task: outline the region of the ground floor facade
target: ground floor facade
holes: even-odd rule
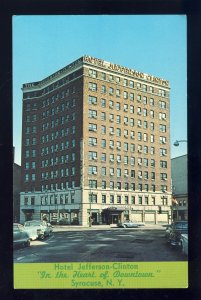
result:
[[[25,193],[21,193],[20,198],[20,224],[27,220],[38,220],[45,219],[49,222],[55,224],[59,222],[65,224],[74,225],[89,226],[97,224],[116,224],[125,220],[131,220],[135,222],[154,223],[152,224],[165,223],[171,223],[172,214],[171,209],[171,195],[167,193],[165,195],[162,193],[150,193],[124,191],[98,190],[92,190],[88,188],[83,190],[79,189],[59,191],[31,192]]]

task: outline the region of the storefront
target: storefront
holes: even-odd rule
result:
[[[22,209],[22,211],[24,214],[24,219],[25,221],[29,221],[33,220],[34,209]]]
[[[124,213],[123,215],[124,210],[123,208],[113,207],[108,207],[110,208],[103,209],[102,214],[102,224],[117,224],[119,222],[123,221],[124,217]]]

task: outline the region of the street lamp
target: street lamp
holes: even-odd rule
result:
[[[176,140],[173,145],[177,147],[178,147],[180,142],[186,142],[187,144],[187,140]]]

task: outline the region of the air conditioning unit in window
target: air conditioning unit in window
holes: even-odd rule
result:
[[[110,148],[113,149],[115,147],[112,145],[110,145]]]
[[[143,164],[141,162],[137,162],[139,163],[137,164],[141,166]]]
[[[138,153],[142,153],[142,150],[138,149]]]
[[[137,176],[139,177],[137,178],[142,179],[142,176],[140,175]]]
[[[119,159],[117,159],[117,162],[120,163],[122,161]]]
[[[128,177],[128,174],[124,174],[124,177]]]
[[[112,158],[109,160],[112,162],[114,162],[114,159]]]
[[[131,135],[131,139],[134,139],[135,138],[134,135]]]
[[[92,157],[92,159],[96,161],[97,159],[97,157]]]
[[[97,171],[92,171],[92,174],[96,175],[97,173]]]
[[[112,172],[110,172],[110,175],[113,176],[115,174]]]
[[[120,150],[122,148],[119,146],[117,146],[117,149]]]

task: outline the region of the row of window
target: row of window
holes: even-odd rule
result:
[[[156,92],[156,88],[155,90],[153,86],[147,86],[146,84],[138,83],[140,82],[135,82],[132,80],[128,80],[128,79],[117,76],[115,76],[111,74],[107,74],[104,72],[99,72],[93,69],[89,69],[89,76],[93,78],[99,78],[103,80],[106,80],[110,82],[114,82],[118,84],[121,84],[126,87],[132,88],[136,88],[141,90],[144,92],[148,92],[152,93]],[[158,89],[158,95],[163,97],[168,96],[168,92],[162,89]]]

